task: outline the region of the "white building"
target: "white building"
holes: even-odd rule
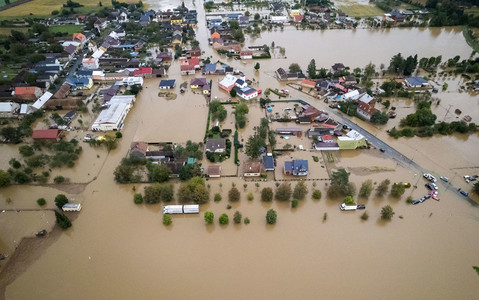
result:
[[[258,96],[258,91],[255,89],[247,87],[243,87],[245,88],[236,88],[237,94],[237,96],[243,99],[248,100],[249,100]]]
[[[82,66],[87,69],[95,70],[99,68],[99,60],[96,58],[84,58],[82,61]]]
[[[144,81],[142,77],[128,77],[123,79],[122,84],[126,86],[138,85],[142,86]]]
[[[37,109],[37,110],[42,108],[45,103],[53,96],[53,94],[49,92],[45,92],[32,106],[33,108]]]
[[[101,112],[91,127],[93,131],[114,131],[121,130],[123,126],[124,121],[135,100],[135,96],[114,96],[109,102],[109,107]]]
[[[289,18],[286,16],[271,16],[271,22],[277,24],[282,24],[287,23],[289,22]]]
[[[12,102],[0,102],[0,118],[9,118],[13,117],[18,113],[20,109],[20,105],[18,103]]]

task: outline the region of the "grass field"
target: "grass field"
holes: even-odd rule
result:
[[[339,9],[345,13],[350,17],[369,17],[380,16],[384,14],[382,10],[377,7],[373,5],[346,5],[344,6],[339,6]]]
[[[2,66],[1,68],[0,66],[0,80],[3,79],[11,79],[15,77],[18,73],[18,69],[17,71],[11,69],[7,67]]]
[[[54,33],[59,32],[66,32],[70,34],[72,34],[78,32],[82,32],[83,30],[83,25],[59,25],[57,26],[50,26],[49,28],[50,32]]]
[[[0,35],[5,35],[9,36],[11,32],[12,29],[17,31],[26,32],[27,32],[29,28],[27,27],[0,27]]]
[[[33,0],[33,1],[13,7],[4,11],[0,12],[0,19],[12,19],[32,14],[39,17],[43,17],[50,16],[53,10],[61,10],[63,4],[66,3],[66,0]],[[80,13],[84,14],[100,9],[98,5],[100,0],[76,0],[75,2],[81,3],[84,7],[74,9]],[[120,2],[135,3],[139,2],[136,0],[120,0]],[[103,6],[111,6],[111,1],[102,1]]]
[[[0,0],[0,7],[6,4],[5,0]],[[12,3],[18,0],[10,0],[10,3]]]

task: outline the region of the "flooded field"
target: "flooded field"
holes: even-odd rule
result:
[[[284,160],[294,158],[308,159],[312,178],[326,178],[328,169],[346,168],[358,190],[364,180],[372,179],[375,185],[387,178],[394,182],[410,182],[413,186],[399,200],[371,195],[370,199],[360,199],[357,203],[366,203],[369,221],[361,221],[361,211],[345,212],[339,210],[340,200],[326,199],[327,181],[306,181],[310,194],[293,210],[288,203],[260,202],[261,188],[276,186],[273,180],[252,182],[232,177],[208,180],[211,198],[219,192],[224,200],[200,206],[201,215],[174,216],[172,227],[162,226],[162,205],[134,205],[133,199],[134,190],[142,192],[145,185],[117,185],[113,179],[113,171],[127,152],[132,141],[167,141],[182,143],[189,139],[198,142],[203,140],[208,109],[204,97],[189,90],[181,96],[178,85],[194,76],[179,76],[179,62],[173,62],[168,77],[177,80],[175,101],[158,97],[158,79],[148,80],[126,120],[122,138],[117,149],[111,151],[86,145],[74,168],[57,172],[90,184],[68,191],[48,187],[14,186],[0,190],[0,209],[20,209],[37,208],[36,198],[47,198],[47,208],[53,208],[55,194],[64,193],[84,205],[69,231],[48,237],[50,242],[33,250],[35,261],[18,260],[0,270],[0,286],[5,286],[5,299],[62,299],[74,296],[84,299],[187,299],[191,298],[304,299],[344,299],[413,298],[436,299],[475,299],[479,289],[473,265],[477,265],[479,210],[457,194],[448,184],[438,182],[441,202],[430,200],[415,206],[406,204],[405,197],[421,198],[426,192],[422,174],[410,166],[401,166],[376,149],[337,152],[326,161],[320,152],[298,151],[279,157],[276,174],[280,180]],[[443,55],[443,59],[458,54],[466,58],[471,52],[457,29],[394,29],[382,31],[298,31],[289,27],[282,32],[265,33],[255,44],[270,44],[273,40],[287,47],[288,60],[276,59],[261,61],[261,70],[255,73],[252,60],[245,65],[232,59],[227,62],[258,82],[258,88],[283,88],[270,74],[276,68],[297,61],[304,69],[317,52],[312,46],[310,54],[298,43],[313,40],[317,49],[324,47],[324,56],[316,57],[316,64],[327,67],[339,61],[352,66],[362,66],[372,61],[377,64],[386,63],[397,51],[407,55],[419,52],[424,56]],[[461,178],[464,172],[477,172],[479,135],[404,139],[390,139],[381,127],[376,127],[354,120],[428,170],[450,177],[454,186],[471,189]],[[35,212],[13,221],[14,212],[0,214],[0,246],[12,251],[19,235],[29,236],[53,223],[50,212]],[[467,110],[466,101],[476,101],[471,116],[477,116],[477,99],[465,93],[460,94],[450,86],[451,92],[436,95],[442,99],[438,113],[455,101]],[[249,107],[247,128],[239,130],[240,140],[245,143],[264,113],[254,101]],[[207,55],[214,55],[214,60],[223,60],[207,46],[202,4],[197,2],[199,21],[197,37]],[[290,99],[301,99],[336,116],[325,103],[292,89]],[[228,192],[234,182],[240,191],[242,199],[228,210]],[[354,47],[365,51],[363,56],[340,45],[345,41],[356,41],[356,45],[387,45],[381,50],[376,47]],[[391,222],[380,221],[380,208],[387,204],[392,205],[396,214]],[[222,163],[222,174],[236,174],[237,168],[232,157]],[[278,224],[266,226],[265,215],[270,207],[278,211]],[[250,219],[252,224],[233,225],[232,217],[237,210]],[[218,76],[207,77],[213,80],[213,97],[225,100],[229,95],[217,89]],[[149,1],[152,9],[176,7],[171,1]],[[227,105],[228,117],[220,126],[234,129],[233,109]],[[203,211],[215,212],[215,225],[204,225]],[[221,227],[216,219],[224,212],[230,216],[230,225]],[[311,192],[314,188],[322,190],[322,200],[311,200]],[[2,153],[18,153],[16,146],[1,145]],[[6,225],[23,227],[13,234]],[[239,152],[240,163],[247,161],[245,153]],[[417,43],[403,44],[411,35]],[[248,202],[246,195],[253,192],[254,199]],[[84,134],[71,132],[68,139]],[[319,156],[319,162],[313,162],[312,155]],[[284,124],[270,123],[273,128]],[[203,167],[210,165],[204,158]],[[188,0],[185,6],[194,7]],[[317,42],[312,35],[320,36]]]

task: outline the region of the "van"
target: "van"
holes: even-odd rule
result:
[[[356,205],[352,206],[348,206],[344,203],[343,202],[340,206],[340,209],[344,211],[347,210],[356,210],[357,208],[357,206]]]

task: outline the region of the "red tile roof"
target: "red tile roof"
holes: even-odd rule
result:
[[[15,95],[22,95],[35,94],[36,87],[16,87],[15,90]]]
[[[32,138],[35,139],[55,139],[59,136],[60,130],[56,129],[48,129],[46,130],[34,130],[33,133]]]
[[[143,68],[139,70],[134,70],[134,75],[151,74],[152,74],[152,68],[148,67],[147,68]]]
[[[184,71],[195,70],[195,66],[193,65],[181,65],[180,68],[181,71]]]
[[[367,114],[372,116],[377,110],[372,106],[364,102],[360,101],[359,101],[357,109],[362,111]]]

